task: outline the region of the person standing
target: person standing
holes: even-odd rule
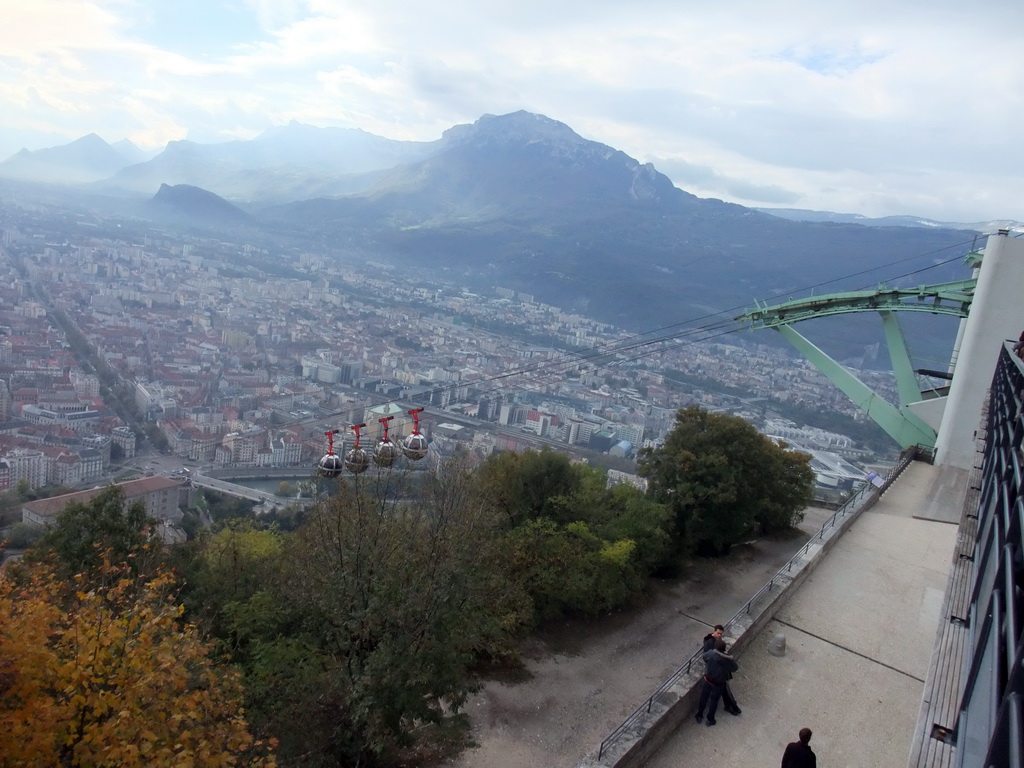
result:
[[[735,716],[739,716],[742,712],[738,705],[728,680],[732,679],[732,674],[728,673],[722,692],[722,700],[725,711]],[[724,639],[720,638],[716,641],[715,649],[724,654],[728,654],[728,649]]]
[[[809,746],[812,733],[811,729],[804,727],[799,732],[799,741],[788,743],[782,758],[781,768],[816,768],[816,756]]]
[[[714,648],[718,640],[722,638],[724,634],[724,629],[723,625],[718,624],[713,627],[712,632],[704,636],[703,641],[703,652],[706,652]]]
[[[719,624],[714,626],[712,632],[706,635],[703,639],[703,654],[711,650],[717,650],[723,653],[727,653],[727,648],[724,638],[724,626]],[[741,714],[741,709],[739,708],[733,693],[727,681],[721,691],[721,695],[724,711],[737,716]]]
[[[719,700],[722,696],[725,690],[727,682],[732,673],[738,670],[738,665],[732,657],[716,649],[712,648],[703,654],[706,667],[696,717],[698,723],[703,721],[706,707],[707,715],[706,725],[710,727],[716,724],[715,716]]]

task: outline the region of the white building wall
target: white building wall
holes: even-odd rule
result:
[[[16,487],[18,482],[23,479],[27,481],[30,489],[34,489],[46,485],[47,481],[48,470],[50,463],[48,457],[40,451],[29,449],[16,448],[8,452],[6,459],[10,469],[10,487]]]
[[[975,433],[980,423],[983,405],[988,394],[1002,342],[1009,339],[1016,340],[1024,328],[1024,305],[1021,301],[1021,290],[1024,285],[1024,239],[998,234],[988,237],[970,313],[964,326],[963,340],[936,443],[936,464],[971,470],[977,461]]]

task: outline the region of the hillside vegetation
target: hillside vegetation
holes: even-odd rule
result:
[[[463,745],[466,721],[459,713],[468,695],[479,687],[482,668],[516,664],[519,640],[546,622],[566,616],[599,616],[638,597],[653,574],[673,573],[696,551],[723,552],[740,540],[788,528],[799,520],[813,482],[806,455],[790,453],[762,437],[741,419],[690,409],[681,411],[665,448],[646,452],[640,467],[651,483],[647,494],[627,484],[607,488],[604,473],[551,451],[497,454],[476,468],[455,460],[412,489],[403,473],[346,477],[290,533],[250,521],[230,521],[165,554],[148,532],[138,507],[125,509],[115,487],[88,503],[70,506],[25,561],[2,580],[11,600],[22,583],[39,583],[39,611],[68,611],[69,628],[90,619],[93,584],[125,584],[111,608],[127,634],[112,663],[132,663],[153,676],[169,671],[160,662],[179,642],[190,669],[208,670],[202,690],[224,702],[241,695],[245,716],[231,720],[235,735],[216,749],[225,766],[272,758],[289,766],[410,766]],[[113,668],[100,672],[95,686],[76,690],[71,703],[86,708],[99,726],[81,743],[110,750],[132,728],[149,735],[153,752],[177,749],[156,719],[196,692],[191,671],[180,683],[168,682],[167,699],[158,708],[130,707],[139,690]],[[48,673],[61,691],[72,668],[38,669],[53,654],[65,653],[59,639],[47,640],[45,620],[38,639],[41,655],[4,633],[0,657],[14,662],[15,680]],[[17,700],[4,696],[0,717],[17,718],[26,707],[51,706],[38,685]],[[148,626],[156,626],[168,649],[140,657]],[[39,737],[59,750],[68,733],[57,723]],[[211,703],[203,723],[220,722]],[[125,722],[105,731],[111,712]],[[85,757],[65,765],[92,765]]]

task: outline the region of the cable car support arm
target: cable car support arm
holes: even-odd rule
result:
[[[881,288],[837,293],[792,300],[771,306],[762,303],[735,319],[751,324],[752,329],[773,328],[813,364],[863,411],[904,448],[916,445],[934,447],[936,434],[934,429],[906,407],[923,399],[902,332],[896,318],[896,312],[910,311],[966,317],[969,312],[976,280],[970,279],[908,289]],[[886,341],[896,380],[900,404],[899,409],[874,392],[848,370],[791,327],[794,323],[814,318],[855,312],[878,312],[881,317]]]

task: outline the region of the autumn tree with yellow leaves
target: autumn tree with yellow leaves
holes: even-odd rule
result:
[[[181,609],[173,598],[173,579],[164,571],[143,578],[105,558],[97,570],[62,583],[53,564],[42,562],[0,570],[0,766],[136,767],[183,766],[274,766],[269,745],[255,742],[249,731],[241,704],[242,692],[237,673],[213,663],[195,627],[181,621]]]

